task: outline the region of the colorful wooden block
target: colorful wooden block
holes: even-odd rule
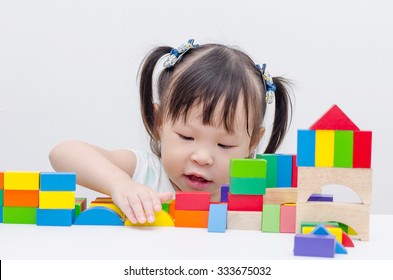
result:
[[[297,157],[296,155],[292,155],[292,185],[290,186],[295,187],[297,187],[298,177],[297,159]]]
[[[237,177],[262,178],[266,178],[266,161],[262,159],[231,159],[230,162],[230,177]]]
[[[281,233],[295,233],[296,229],[296,204],[292,203],[287,203],[289,204],[284,204],[280,205],[280,224],[279,228]]]
[[[228,211],[227,216],[227,229],[232,230],[252,230],[261,231],[262,227],[262,212],[258,211]]]
[[[80,213],[84,211],[87,207],[86,208],[87,202],[87,198],[75,198],[75,220],[79,215]]]
[[[79,215],[76,219],[74,223],[74,225],[93,225],[114,226],[123,226],[123,221],[119,215],[114,211],[111,209],[104,207],[98,206],[91,208],[87,209],[81,213]]]
[[[176,210],[175,213],[175,227],[180,227],[201,228],[207,228],[208,226],[208,221],[209,211],[205,211],[185,210]]]
[[[176,200],[174,199],[170,202],[169,207],[169,213],[172,218],[175,219],[176,207]]]
[[[228,202],[229,185],[227,183],[226,185],[222,185],[220,191],[220,202]]]
[[[342,238],[342,242],[343,246],[348,247],[354,247],[354,243],[353,242],[349,236],[346,232],[343,232]]]
[[[257,154],[256,157],[258,159],[262,159],[266,160],[267,164],[266,169],[266,188],[275,188],[277,185],[277,164],[278,158],[277,154]]]
[[[75,210],[73,209],[42,209],[36,208],[37,213],[36,224],[39,226],[71,226],[73,223],[75,214]]]
[[[0,207],[0,223],[3,223],[3,207]]]
[[[353,168],[371,168],[372,143],[372,132],[370,131],[355,131],[354,134],[354,140],[353,163]]]
[[[292,186],[292,155],[287,155],[279,154],[277,157],[277,187],[280,188],[284,188],[288,187],[288,188]]]
[[[43,191],[75,191],[76,189],[76,173],[68,172],[41,172],[40,175],[40,190]]]
[[[359,129],[352,121],[337,105],[333,105],[329,110],[318,119],[315,123],[311,125],[310,129],[313,130],[347,130],[358,131]]]
[[[262,231],[265,232],[272,232],[276,233],[280,232],[280,205],[270,204],[264,204],[263,208],[262,217]]]
[[[333,195],[331,194],[312,194],[308,199],[307,201],[312,202],[310,201],[319,202],[333,202]]]
[[[211,204],[209,209],[208,228],[208,232],[224,232],[226,231],[227,223],[227,204]]]
[[[6,189],[8,190],[4,190],[4,206],[10,206],[31,207],[38,207],[39,201],[39,191],[37,190],[16,190],[10,189],[12,190]]]
[[[335,254],[336,241],[334,236],[326,235],[301,234],[300,234],[295,234],[294,251],[294,256],[307,256],[324,257],[328,257],[333,258]]]
[[[318,167],[333,167],[334,165],[334,141],[335,131],[331,130],[317,130],[316,132],[315,155],[315,166]]]
[[[326,226],[327,227],[338,227],[339,225],[339,223],[335,222],[301,222],[300,229],[300,231],[302,234],[304,226],[305,227],[310,227],[314,228],[319,225],[322,224]]]
[[[92,201],[89,208],[100,206],[101,207],[105,207],[111,209],[117,213],[120,217],[124,218],[125,216],[125,214],[121,211],[119,207],[113,203],[102,203],[94,201]]]
[[[316,131],[312,130],[298,130],[297,137],[297,166],[315,166],[315,151]]]
[[[36,224],[36,209],[38,208],[32,207],[16,207],[10,206],[8,207],[3,207],[3,223],[14,224]]]
[[[170,202],[172,201],[167,201],[169,202],[162,203],[162,204],[161,207],[162,205],[162,210],[168,213],[169,215]]]
[[[0,190],[0,206],[1,208],[4,204],[3,205],[4,197],[4,190]]]
[[[160,211],[155,213],[155,220],[153,223],[149,223],[147,222],[143,224],[137,223],[139,224],[134,224],[130,222],[131,221],[127,219],[124,224],[126,226],[163,226],[172,227],[175,225],[174,222],[173,218],[169,215],[169,213],[163,210]]]
[[[4,188],[4,172],[0,171],[0,190],[3,190]]]
[[[75,207],[75,192],[59,191],[40,191],[39,194],[39,208],[44,209],[74,209]]]
[[[27,172],[15,171],[5,171],[4,174],[4,189],[23,190],[39,190],[39,174],[41,173],[34,171]]]
[[[323,224],[320,224],[314,227],[308,227],[306,226],[302,227],[302,234],[311,234],[330,235],[328,234],[335,236],[337,241],[341,243],[342,241],[342,234],[343,232],[341,228],[335,227],[328,227]]]
[[[176,210],[196,210],[207,211],[209,210],[210,200],[210,193],[208,192],[176,192]]]
[[[340,131],[335,131],[334,140],[334,167],[339,167],[352,168],[353,164],[353,149],[354,137],[354,133],[353,131],[349,131],[339,130]]]
[[[229,193],[228,194],[228,210],[231,211],[263,211],[263,196],[261,195],[237,195]]]
[[[253,195],[264,195],[266,191],[266,178],[253,178],[245,177],[239,178],[231,177],[230,180],[230,193],[234,194]]]

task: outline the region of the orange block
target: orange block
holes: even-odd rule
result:
[[[39,191],[37,190],[4,190],[4,206],[9,206],[30,207],[38,207],[39,203]]]
[[[204,211],[184,210],[176,210],[175,213],[175,227],[180,227],[201,228],[207,228],[208,226],[208,221],[209,211]]]
[[[2,172],[0,172],[0,190],[4,189],[4,173]]]
[[[176,201],[174,200],[172,200],[169,205],[169,213],[173,219],[175,219],[176,203]]]

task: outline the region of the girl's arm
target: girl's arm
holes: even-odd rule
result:
[[[137,223],[154,222],[155,218],[154,211],[161,211],[161,203],[167,201],[173,197],[171,193],[159,194],[147,186],[136,183],[131,178],[135,170],[136,164],[136,156],[132,151],[126,150],[121,150],[109,151],[99,147],[86,143],[72,140],[63,142],[54,147],[50,153],[50,161],[53,167],[57,171],[61,171],[76,172],[78,184],[91,189],[111,196],[114,202],[123,212],[132,223]]]

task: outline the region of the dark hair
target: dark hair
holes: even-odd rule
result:
[[[143,121],[151,140],[151,148],[154,153],[160,156],[160,143],[157,129],[162,118],[170,118],[173,122],[181,118],[185,121],[189,111],[194,105],[201,105],[203,109],[202,118],[203,124],[212,124],[214,113],[217,107],[223,109],[221,122],[229,133],[233,133],[234,119],[238,101],[242,99],[246,117],[246,126],[251,138],[251,144],[257,144],[259,133],[266,111],[266,107],[264,81],[261,73],[248,55],[237,49],[217,44],[206,44],[190,50],[181,58],[174,67],[163,69],[159,76],[157,88],[160,105],[157,113],[154,103],[153,76],[157,63],[164,55],[169,53],[172,48],[167,46],[157,47],[149,54],[145,58],[141,65],[140,74],[140,102]],[[264,153],[274,153],[281,144],[289,126],[292,114],[292,105],[288,90],[289,82],[281,77],[272,77],[276,86],[275,101],[275,111],[272,134]]]

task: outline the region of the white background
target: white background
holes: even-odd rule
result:
[[[279,153],[296,153],[296,133],[298,128],[307,128],[335,103],[363,130],[373,130],[373,195],[372,214],[393,214],[393,207],[390,202],[393,195],[392,173],[390,169],[392,156],[391,109],[393,90],[391,82],[393,59],[393,3],[387,0],[357,0],[301,1],[279,0],[240,1],[228,0],[173,1],[79,0],[64,1],[46,0],[27,1],[17,0],[0,0],[0,170],[52,170],[48,158],[49,151],[58,142],[68,139],[79,139],[110,149],[134,147],[147,148],[149,143],[140,118],[137,79],[137,71],[143,57],[156,45],[166,45],[176,47],[190,38],[195,38],[197,43],[219,43],[238,46],[250,55],[258,63],[268,63],[268,69],[273,76],[282,75],[294,81],[295,110],[291,130]],[[78,187],[77,195],[93,198],[98,195]],[[265,126],[270,127],[269,117]]]

